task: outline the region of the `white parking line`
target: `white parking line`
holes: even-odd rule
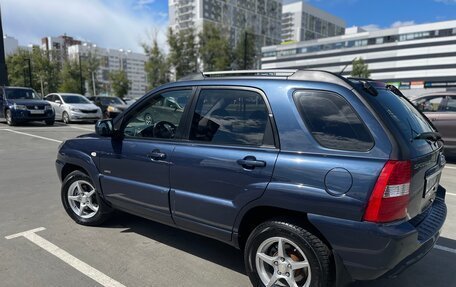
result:
[[[456,169],[456,167],[452,166],[450,166],[446,165],[445,168],[452,169]]]
[[[440,250],[448,252],[455,254],[456,254],[456,249],[449,248],[444,246],[436,245],[435,244],[434,248]]]
[[[11,239],[20,237],[24,237],[30,241],[63,261],[85,275],[94,280],[100,284],[107,287],[124,287],[126,286],[113,279],[101,272],[87,264],[50,242],[40,236],[36,234],[36,232],[45,230],[44,226],[35,229],[11,235],[4,237],[7,239]]]
[[[456,196],[456,194],[447,192],[446,194],[448,195],[455,196]]]
[[[1,131],[6,131],[18,134],[24,135],[41,139],[55,142],[60,143],[62,143],[62,141],[45,137],[40,136],[27,133],[21,132],[14,130],[8,129],[4,129]]]

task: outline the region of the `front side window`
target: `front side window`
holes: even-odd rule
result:
[[[223,145],[238,145],[255,146],[270,145],[269,138],[265,135],[271,133],[271,125],[269,119],[267,107],[261,95],[255,92],[246,90],[226,89],[208,89],[201,91],[196,106],[192,121],[190,136],[190,140]]]
[[[124,130],[125,137],[147,138],[174,139],[181,121],[182,116],[192,93],[191,89],[186,90],[175,90],[161,93],[154,96],[151,99],[127,116],[127,119]]]
[[[329,92],[317,91],[299,91],[294,94],[294,99],[298,109],[308,129],[319,144],[325,147],[339,150],[362,151],[368,151],[373,147],[374,142],[367,128],[350,105],[344,98],[337,94]]]
[[[418,109],[419,110],[423,112],[435,112],[439,111],[440,107],[440,106],[442,103],[443,97],[432,97],[434,98],[429,98],[421,99],[416,101],[416,105]]]

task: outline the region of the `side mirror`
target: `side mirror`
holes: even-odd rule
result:
[[[114,135],[113,123],[111,119],[108,119],[104,120],[98,120],[95,126],[95,131],[97,135],[104,137],[110,137]]]
[[[59,105],[63,103],[59,100],[55,100],[55,103],[59,104]]]

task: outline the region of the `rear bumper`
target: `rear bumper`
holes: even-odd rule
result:
[[[325,237],[331,245],[335,254],[340,258],[337,269],[346,272],[352,280],[372,280],[384,276],[393,277],[423,258],[434,246],[438,238],[446,217],[445,189],[440,186],[435,200],[429,209],[421,215],[409,221],[383,225],[366,222],[359,222],[309,215],[309,220]]]

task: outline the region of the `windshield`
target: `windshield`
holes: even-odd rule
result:
[[[112,97],[103,97],[105,98],[100,98],[102,105],[109,105],[113,104],[118,105],[123,105],[124,103],[120,98]]]
[[[70,104],[90,104],[91,102],[83,96],[77,95],[62,95],[62,98],[65,103]]]
[[[23,99],[24,100],[39,100],[41,99],[39,95],[33,90],[32,89],[12,88],[8,88],[6,89],[5,90],[5,95],[6,99],[15,100]]]

